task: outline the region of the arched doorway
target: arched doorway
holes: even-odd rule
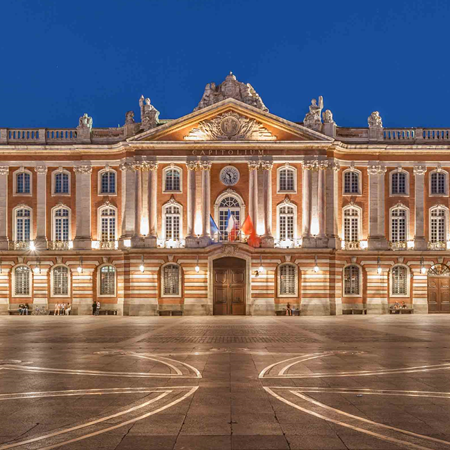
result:
[[[246,315],[246,261],[242,259],[231,257],[224,257],[213,261],[213,315]]]
[[[428,289],[428,313],[450,313],[450,271],[449,267],[443,264],[436,264],[429,270],[427,283]]]

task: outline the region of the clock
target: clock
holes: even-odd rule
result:
[[[240,175],[240,174],[237,168],[233,166],[226,166],[221,170],[220,175],[220,179],[223,184],[227,186],[231,186],[235,185],[239,181]]]

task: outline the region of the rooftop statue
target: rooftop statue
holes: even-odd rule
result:
[[[312,99],[309,108],[309,113],[307,113],[304,119],[304,126],[316,130],[320,131],[320,129],[322,124],[321,113],[324,105],[322,96],[318,96],[318,105],[316,99]]]
[[[86,114],[85,112],[84,115],[79,118],[79,123],[78,128],[85,129],[92,129],[93,121],[92,117],[88,116],[87,112]]]
[[[369,128],[382,128],[382,119],[378,111],[373,111],[375,112],[372,112],[368,119],[368,122]]]
[[[146,98],[142,95],[139,100],[139,104],[141,113],[141,117],[142,129],[147,130],[156,127],[159,122],[159,116],[160,112],[151,104],[150,98]]]
[[[228,98],[232,98],[262,110],[268,112],[268,108],[264,104],[261,98],[249,83],[246,84],[238,81],[231,71],[230,73],[222,83],[218,85],[214,83],[209,83],[206,85],[204,93],[201,100],[198,105],[194,110],[195,111],[205,108]]]

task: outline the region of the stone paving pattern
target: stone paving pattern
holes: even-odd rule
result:
[[[21,316],[0,317],[0,394],[77,390],[146,388],[199,387],[194,393],[160,412],[109,431],[60,446],[53,439],[23,445],[18,442],[41,436],[132,407],[157,397],[159,392],[135,392],[131,393],[34,398],[0,399],[0,450],[8,448],[28,449],[41,448],[131,450],[178,450],[351,449],[450,448],[450,397],[369,395],[352,392],[305,392],[308,397],[338,410],[382,424],[437,439],[428,442],[405,435],[398,441],[388,441],[323,419],[297,409],[270,395],[265,386],[282,395],[291,388],[399,390],[413,390],[419,392],[446,392],[450,391],[450,343],[450,316],[414,315],[386,316],[296,317],[104,317],[75,316],[71,317]],[[271,365],[292,358],[318,353],[326,355],[294,364],[287,372],[290,377],[259,378],[261,371]],[[123,373],[163,374],[149,378],[77,374],[74,370]],[[186,378],[178,379],[173,369],[161,363],[162,358],[170,358]],[[440,366],[435,370],[425,370],[408,373],[391,371],[419,366]],[[332,376],[340,372],[376,371],[380,374],[362,376]],[[52,368],[53,372],[27,371],[26,367]],[[301,406],[301,399],[290,394],[289,400]],[[201,378],[195,378],[189,365],[201,372]],[[181,393],[170,393],[167,401],[180,398]],[[154,359],[143,359],[135,355],[155,355]],[[120,419],[110,419],[107,424],[118,424]],[[331,374],[315,379],[312,374]],[[310,405],[312,412],[324,410]]]

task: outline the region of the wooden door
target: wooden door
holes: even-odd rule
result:
[[[245,261],[235,258],[223,258],[215,261],[214,266],[214,283],[213,287],[214,303],[213,315],[245,315],[246,311],[245,304]]]
[[[429,313],[450,313],[450,277],[428,277],[428,309]]]

